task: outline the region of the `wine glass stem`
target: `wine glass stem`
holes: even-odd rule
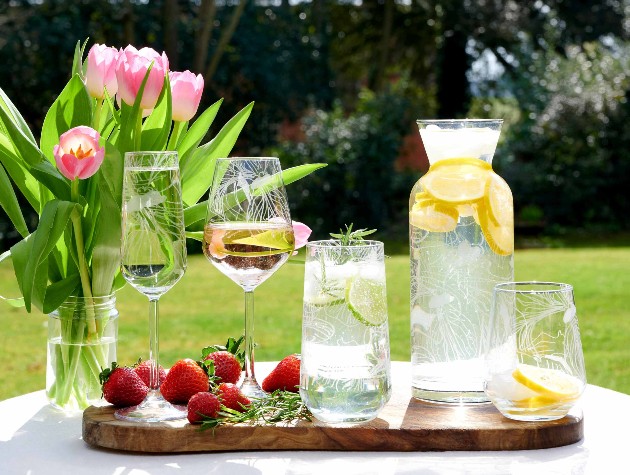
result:
[[[247,290],[244,292],[245,298],[245,373],[245,381],[255,381],[254,364],[254,294],[253,290]]]
[[[159,387],[159,346],[158,311],[158,302],[159,298],[153,297],[149,297],[149,337],[150,341],[149,358],[151,362],[150,366],[149,381],[149,388],[156,391]]]

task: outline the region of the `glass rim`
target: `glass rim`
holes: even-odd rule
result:
[[[548,281],[514,281],[512,282],[507,282],[496,284],[494,288],[494,292],[502,292],[516,294],[528,294],[549,293],[573,291],[573,287],[571,284]],[[528,286],[531,288],[523,288]]]
[[[250,157],[245,156],[241,157],[222,157],[215,159],[218,161],[225,161],[246,160],[252,161],[254,160],[263,161],[267,161],[267,160],[271,161],[275,160],[279,161],[279,157],[264,156],[262,157]]]
[[[485,124],[490,123],[495,123],[502,124],[504,121],[504,119],[471,119],[465,118],[467,119],[417,119],[416,122],[418,124],[445,124],[468,123],[474,124],[481,123]]]
[[[128,156],[134,156],[153,155],[151,156],[158,155],[178,155],[178,151],[172,150],[174,151],[131,151],[125,152],[125,158]]]
[[[344,249],[365,248],[372,247],[377,248],[384,247],[383,241],[373,240],[367,240],[355,241],[355,243],[347,245],[341,245],[339,239],[326,239],[324,240],[310,241],[306,243],[306,248],[319,249],[331,249],[335,248]]]

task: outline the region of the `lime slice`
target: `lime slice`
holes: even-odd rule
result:
[[[306,304],[312,305],[317,307],[321,307],[332,306],[341,304],[345,303],[345,298],[342,296],[335,295],[327,293],[317,293],[319,294],[305,296],[304,300]]]
[[[486,192],[486,184],[492,167],[482,160],[467,158],[454,158],[437,161],[420,180],[423,189],[430,195],[437,200],[452,204],[470,203],[482,199]]]
[[[363,324],[371,326],[378,326],[387,321],[387,314],[386,289],[384,282],[360,277],[355,277],[349,280],[346,289],[346,300],[349,309],[355,318]]]
[[[431,232],[450,232],[456,228],[459,216],[457,211],[454,207],[425,198],[415,203],[409,216],[409,221],[411,225],[425,230]]]
[[[287,238],[288,234],[285,230],[269,230],[251,236],[233,240],[232,243],[237,244],[252,245],[271,249],[286,250],[293,248],[293,243],[288,242]]]
[[[578,379],[559,370],[547,368],[543,368],[526,364],[519,364],[512,374],[515,380],[541,395],[548,403],[550,399],[557,401],[568,401],[576,399],[580,396],[583,385]]]

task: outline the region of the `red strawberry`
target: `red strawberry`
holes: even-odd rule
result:
[[[237,383],[240,378],[242,369],[242,365],[235,356],[235,355],[227,351],[216,351],[205,357],[206,361],[210,360],[214,362],[214,375],[220,378],[220,382],[231,383]]]
[[[229,383],[222,383],[218,386],[217,393],[218,397],[222,405],[236,411],[243,412],[246,406],[249,406],[251,403],[250,399],[245,396],[235,384]]]
[[[140,377],[147,386],[150,387],[150,381],[149,383],[150,376],[151,362],[150,360],[146,360],[141,362],[134,366],[134,370]],[[166,378],[166,372],[164,368],[160,365],[158,370],[159,374],[159,380],[161,384]]]
[[[203,422],[204,416],[207,417],[216,418],[220,409],[220,403],[217,396],[209,392],[198,392],[191,397],[188,403],[188,411],[187,416],[188,420],[191,424],[195,424]]]
[[[220,379],[219,382],[236,384],[241,376],[244,353],[239,351],[239,347],[245,337],[242,337],[236,340],[230,336],[225,346],[215,345],[207,347],[202,350],[202,357],[204,361],[212,360],[214,364],[214,375]]]
[[[297,354],[293,354],[282,359],[270,374],[263,380],[262,389],[267,392],[272,392],[279,389],[297,393],[299,389],[300,377],[300,356]]]
[[[105,400],[114,405],[120,407],[133,406],[141,403],[146,396],[149,390],[140,377],[135,373],[133,369],[126,367],[120,367],[114,362],[111,369],[107,368],[100,374],[102,389]]]
[[[201,364],[191,359],[184,359],[176,362],[170,370],[160,388],[161,393],[166,400],[174,404],[186,404],[193,395],[199,392],[204,392],[209,390],[209,381],[208,376]]]

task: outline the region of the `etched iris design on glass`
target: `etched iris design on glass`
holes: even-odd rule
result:
[[[229,158],[217,160],[208,203],[207,222],[204,232],[203,251],[208,260],[221,272],[243,288],[245,296],[245,372],[241,387],[242,392],[248,396],[264,397],[264,393],[256,380],[254,368],[254,289],[268,278],[285,263],[294,250],[294,235],[279,160],[273,157]]]
[[[154,422],[184,418],[187,414],[186,407],[173,405],[164,399],[160,392],[159,369],[158,304],[160,297],[173,287],[183,276],[186,268],[186,251],[182,197],[179,171],[178,156],[176,152],[131,152],[125,154],[123,183],[122,222],[122,275],[135,289],[149,298],[149,333],[151,370],[148,395],[140,405],[115,411],[115,416],[120,419],[133,421]]]

